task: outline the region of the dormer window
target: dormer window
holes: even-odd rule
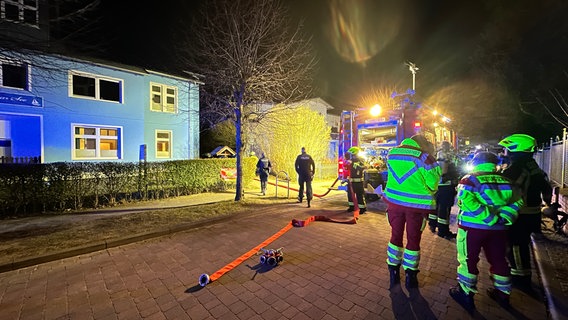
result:
[[[38,0],[1,0],[0,3],[1,14],[1,18],[4,20],[31,25],[36,27],[40,26],[39,25]]]

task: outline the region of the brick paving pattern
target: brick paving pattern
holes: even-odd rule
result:
[[[456,283],[456,257],[455,242],[442,239],[425,230],[423,236],[418,289],[409,290],[401,286],[389,291],[389,279],[386,264],[386,247],[390,232],[384,213],[370,205],[369,213],[361,216],[358,223],[353,225],[325,222],[314,222],[303,228],[293,228],[272,243],[269,248],[284,247],[284,261],[273,269],[259,264],[259,256],[254,256],[205,287],[198,286],[198,278],[203,273],[211,274],[260,243],[283,227],[293,218],[304,219],[321,212],[344,214],[344,193],[315,200],[310,210],[299,204],[278,205],[262,212],[252,212],[239,218],[153,239],[7,272],[0,274],[0,319],[342,319],[545,319],[549,317],[535,266],[533,281],[537,294],[533,296],[514,290],[511,297],[512,309],[506,312],[484,293],[489,286],[488,266],[483,257],[480,264],[479,294],[475,296],[477,312],[471,317],[448,296],[448,289]]]

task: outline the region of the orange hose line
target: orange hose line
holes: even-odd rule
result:
[[[259,252],[262,248],[266,246],[294,227],[303,227],[314,221],[322,221],[342,223],[352,224],[356,224],[359,217],[359,208],[355,206],[352,219],[346,220],[333,219],[326,216],[312,216],[305,220],[298,220],[294,219],[284,227],[261,243],[242,255],[212,274],[209,278],[208,282],[203,282],[202,287],[208,283],[216,280],[226,273],[230,271],[252,256]],[[357,204],[356,196],[352,191],[352,197]],[[336,179],[335,184],[338,179]]]
[[[270,237],[265,240],[260,244],[250,250],[233,261],[217,271],[210,276],[210,282],[214,281],[223,275],[227,272],[233,269],[244,261],[248,259],[252,256],[256,254],[262,248],[269,244],[285,233],[292,228],[292,221],[286,225],[286,226],[276,233]]]

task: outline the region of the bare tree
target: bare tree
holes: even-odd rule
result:
[[[234,121],[236,130],[236,161],[237,169],[236,202],[242,198],[242,189],[243,127],[249,123],[261,121],[270,111],[272,106],[307,97],[310,91],[310,72],[315,63],[309,39],[302,34],[300,25],[292,27],[287,18],[287,10],[279,0],[242,1],[238,0],[207,1],[190,32],[186,37],[186,41],[181,47],[186,50],[180,61],[190,69],[202,75],[204,84],[201,91],[202,123],[213,125],[227,119]]]

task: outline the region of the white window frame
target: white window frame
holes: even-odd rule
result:
[[[72,160],[114,160],[123,158],[123,126],[115,126],[97,125],[73,123],[71,125],[71,155]],[[78,150],[87,150],[85,149],[76,149],[76,139],[95,139],[95,144],[94,155],[90,156],[82,156],[78,155]],[[116,140],[116,144],[117,148],[115,156],[109,156],[104,154],[103,150],[101,150],[101,140]],[[95,129],[95,134],[91,135],[85,134],[75,134],[75,128],[80,128]],[[102,136],[100,132],[105,129],[110,130],[117,130],[117,136]]]
[[[1,19],[7,21],[11,21],[28,25],[35,27],[39,27],[39,5],[38,0],[2,0],[0,3]],[[12,5],[18,8],[18,21],[12,20],[8,20],[6,17],[6,4]],[[30,23],[26,21],[25,22],[24,13],[27,9],[35,12],[35,23]],[[30,1],[35,2],[35,6],[26,5],[25,2]]]
[[[0,86],[2,87],[15,89],[27,91],[31,91],[31,65],[29,62],[10,59],[0,58]],[[26,74],[26,84],[25,88],[9,86],[8,85],[4,85],[3,80],[4,73],[3,66],[5,64],[14,65],[12,66],[21,67],[25,70]]]
[[[124,79],[115,78],[99,75],[83,72],[71,70],[68,74],[68,93],[70,97],[102,101],[123,104],[124,102]],[[95,83],[95,88],[94,97],[86,95],[79,95],[73,93],[73,76],[77,76],[94,79]],[[119,86],[119,101],[104,99],[100,97],[100,84],[101,80],[111,82],[117,83]]]
[[[156,112],[173,113],[177,113],[178,107],[178,87],[152,82],[150,82],[150,110]],[[160,104],[154,104],[154,95],[160,96]],[[169,107],[170,106],[167,102],[168,97],[174,99],[173,106]],[[160,92],[158,93],[154,92],[153,89],[155,87],[160,87]],[[167,91],[169,88],[175,92],[172,94],[168,94]],[[158,105],[158,108],[154,107]]]
[[[155,157],[157,158],[164,159],[168,159],[172,158],[173,133],[173,131],[169,130],[155,130],[155,152],[156,150]],[[168,146],[168,150],[166,151],[160,151],[157,145],[161,142],[166,142]],[[158,137],[159,134],[163,134],[164,133],[168,134],[168,138],[162,138]]]

